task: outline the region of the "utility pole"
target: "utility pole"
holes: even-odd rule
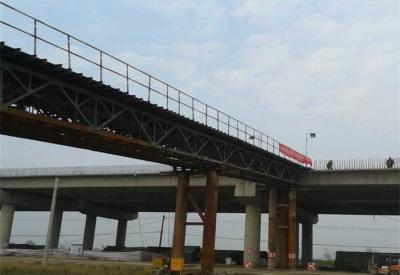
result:
[[[162,221],[160,234],[159,247],[159,249],[162,245],[163,230],[164,226],[165,215],[162,216]]]
[[[50,213],[49,221],[48,226],[46,242],[45,249],[43,257],[42,265],[46,265],[48,261],[48,257],[50,242],[52,235],[53,230],[52,230],[54,219],[56,204],[57,194],[58,188],[59,178],[55,178],[55,180],[52,198]]]

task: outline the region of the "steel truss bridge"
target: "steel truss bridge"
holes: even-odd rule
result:
[[[0,67],[1,85],[1,134],[31,139],[98,151],[171,165],[179,169],[190,169],[196,171],[216,170],[223,174],[267,183],[284,185],[297,183],[304,172],[310,168],[292,155],[281,151],[281,146],[303,158],[304,156],[285,146],[274,139],[160,80],[91,45],[44,22],[0,2],[4,7],[17,15],[32,21],[32,31],[28,31],[11,22],[2,19],[3,28],[32,38],[33,54],[8,45],[16,41],[1,42],[0,47],[1,63]],[[66,55],[66,64],[54,64],[39,57],[39,42],[53,48]],[[73,62],[76,58],[95,66],[99,77],[92,78],[76,72]],[[66,47],[37,34],[40,27],[53,30],[65,37]],[[84,45],[95,52],[99,60],[94,60],[72,51],[74,42]],[[107,85],[104,80],[107,73],[126,84],[118,88]],[[108,57],[123,67],[123,72],[105,64]],[[138,92],[144,90],[146,96],[139,97]]]

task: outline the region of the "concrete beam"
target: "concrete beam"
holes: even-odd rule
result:
[[[94,215],[107,218],[121,220],[133,220],[137,218],[138,214],[139,213],[134,213],[122,211],[118,209],[114,209],[94,204],[89,203],[85,201],[78,201],[78,205],[79,211],[83,214]]]
[[[297,206],[297,221],[301,223],[307,223],[314,224],[318,223],[318,214],[312,213],[304,209],[299,206]]]
[[[114,209],[86,202],[87,201],[75,201],[67,199],[57,198],[57,209],[61,209],[71,211],[78,211],[84,214],[93,214],[97,216],[114,219],[123,220],[132,220],[137,218],[137,213],[127,212],[118,209]],[[31,194],[20,192],[5,190],[0,188],[0,204],[10,204],[15,206],[30,207],[34,210],[37,209],[50,209],[51,199],[50,197]]]
[[[400,169],[383,169],[379,170],[356,170],[342,171],[338,170],[322,171],[316,171],[305,174],[302,180],[303,186],[347,186],[364,185],[380,186],[389,185],[398,185],[400,178]]]

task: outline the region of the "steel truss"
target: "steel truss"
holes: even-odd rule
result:
[[[305,168],[291,162],[236,139],[228,136],[208,127],[207,131],[203,131],[204,126],[179,116],[162,108],[153,105],[151,109],[159,111],[144,110],[140,104],[132,104],[129,99],[131,96],[115,90],[119,97],[98,94],[90,89],[83,89],[63,80],[62,75],[56,77],[37,72],[32,66],[26,67],[20,64],[16,65],[2,59],[1,65],[2,85],[1,107],[3,116],[4,110],[15,110],[39,118],[45,117],[72,125],[84,126],[89,133],[118,135],[140,143],[142,147],[133,154],[126,155],[196,170],[203,170],[213,168],[223,172],[271,183],[296,183]],[[21,136],[11,129],[3,130],[3,126],[0,132],[4,134]],[[102,148],[98,151],[108,152],[106,148]],[[29,133],[25,133],[24,137],[29,137]],[[176,120],[170,119],[176,115]],[[103,85],[100,81],[96,85]],[[169,117],[163,114],[170,113]],[[41,126],[38,123],[38,132]],[[33,132],[31,138],[35,139]],[[209,134],[215,131],[215,135]],[[56,139],[52,143],[58,143]]]

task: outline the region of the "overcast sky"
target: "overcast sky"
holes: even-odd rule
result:
[[[256,1],[130,1],[126,0],[102,1],[6,0],[10,4],[129,62],[247,123],[297,150],[304,152],[306,132],[315,131],[318,136],[309,143],[309,155],[314,159],[381,158],[400,155],[399,30],[399,1],[367,1]],[[136,164],[140,161],[72,148],[1,136],[1,168],[24,167]],[[320,229],[316,229],[316,243],[343,243],[348,245],[393,246],[393,239],[399,247],[398,221],[383,217],[321,216]],[[2,39],[13,46],[30,47],[29,40],[17,38],[2,28]],[[389,231],[369,230],[360,233],[355,229],[333,230],[322,226],[342,225],[389,229]],[[82,216],[74,215],[64,222],[63,232],[69,228],[77,228],[74,223],[82,223]],[[99,223],[98,231],[107,232],[116,229],[113,221],[104,220]],[[241,241],[218,241],[217,247],[241,248]],[[39,55],[55,60],[60,57],[55,52],[39,47]],[[12,231],[22,234],[28,221],[17,221]],[[112,237],[103,236],[96,244],[112,243]],[[128,238],[128,245],[139,245],[135,234]],[[38,234],[44,230],[43,222],[34,222]],[[18,213],[16,217],[33,219],[40,216]],[[238,226],[234,236],[242,236],[243,226]],[[242,220],[228,215],[219,220]],[[2,9],[2,18],[14,18]],[[146,222],[152,215],[144,214],[142,223]],[[147,243],[158,238],[144,236]],[[201,242],[195,237],[189,237],[189,242]],[[224,229],[227,225],[221,222],[218,229]],[[87,66],[82,72],[93,73]],[[18,21],[26,28],[29,22]],[[320,255],[324,247],[316,247]],[[328,247],[333,252],[337,247]],[[38,219],[45,220],[47,214]]]

